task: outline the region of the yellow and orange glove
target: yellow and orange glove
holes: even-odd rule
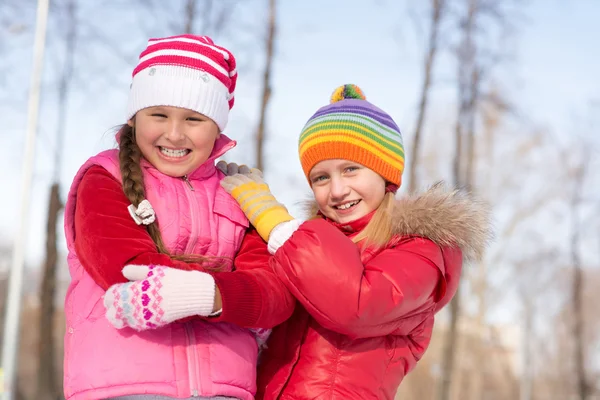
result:
[[[268,242],[271,231],[278,225],[284,222],[290,221],[294,219],[283,205],[277,201],[271,192],[268,185],[263,181],[262,172],[257,169],[244,170],[240,167],[239,173],[224,177],[221,182],[221,186],[236,200],[251,223],[263,239]]]

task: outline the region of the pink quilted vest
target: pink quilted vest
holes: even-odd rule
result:
[[[108,150],[88,160],[78,172],[71,187],[65,210],[65,231],[68,248],[68,263],[72,279],[65,300],[66,325],[64,367],[64,387],[66,399],[80,400],[105,398],[136,394],[152,394],[180,398],[220,395],[252,400],[256,389],[257,342],[250,331],[227,323],[210,323],[199,321],[172,324],[163,328],[138,333],[131,329],[116,330],[106,319],[102,298],[104,292],[83,269],[74,248],[74,218],[77,188],[87,169],[94,165],[100,165],[120,180],[117,150]],[[214,160],[236,145],[223,134],[216,144],[211,158],[189,176],[187,181],[163,175],[146,161],[142,164],[148,199],[155,209],[165,243],[174,254],[190,253],[233,258],[240,246],[248,221],[235,201],[221,188],[219,182],[224,175],[214,167]]]

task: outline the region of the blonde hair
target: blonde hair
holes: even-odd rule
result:
[[[375,211],[371,219],[364,229],[351,239],[355,243],[363,241],[365,246],[372,246],[377,250],[389,244],[395,234],[394,230],[393,222],[391,217],[395,206],[395,194],[392,192],[387,192],[384,196],[383,200]],[[324,218],[319,214],[320,210],[314,199],[306,201],[306,214],[311,216],[308,220]]]
[[[392,192],[387,192],[378,208],[376,210],[371,219],[364,229],[352,238],[352,242],[357,243],[365,240],[365,246],[372,246],[378,249],[384,247],[390,242],[394,235],[394,226],[391,218],[395,205],[395,194]]]
[[[118,134],[119,140],[119,161],[122,180],[123,190],[129,201],[136,207],[145,199],[145,188],[142,171],[140,163],[142,156],[141,150],[136,142],[135,135],[135,128],[125,124],[120,129]],[[216,269],[222,265],[223,257],[209,257],[197,255],[171,255],[164,243],[160,230],[157,218],[154,222],[146,226],[148,233],[154,242],[159,253],[167,255],[174,259],[190,263],[210,264],[209,268]]]

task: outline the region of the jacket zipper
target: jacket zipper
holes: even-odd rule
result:
[[[200,371],[195,337],[191,321],[184,324],[185,326],[187,341],[187,346],[186,350],[188,362],[188,366],[190,387],[191,397],[198,397],[200,391],[201,393],[200,383],[197,379]],[[184,190],[186,194],[189,203],[191,220],[192,225],[190,235],[190,241],[186,247],[184,254],[191,254],[196,242],[195,238],[197,234],[195,227],[198,219],[197,210],[195,206],[196,202],[196,198],[191,192],[195,191],[186,174],[182,178],[183,180],[190,190]]]
[[[181,178],[187,183],[187,185],[191,191],[195,191],[195,190],[188,178],[187,175],[185,175]]]
[[[185,327],[187,339],[187,347],[186,351],[188,360],[188,367],[190,387],[191,397],[199,397],[199,383],[196,379],[199,366],[199,363],[197,357],[196,344],[194,336],[193,328],[191,327],[191,323],[187,322],[189,323],[185,323]]]
[[[183,178],[187,185],[191,190],[184,190],[186,194],[189,203],[190,213],[191,228],[190,233],[190,240],[183,254],[192,254],[196,243],[198,234],[197,229],[198,221],[200,220],[200,216],[198,212],[197,201],[194,194],[190,192],[195,191],[195,190],[188,179],[186,174]]]

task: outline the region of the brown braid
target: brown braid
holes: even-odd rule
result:
[[[130,202],[136,207],[145,199],[145,188],[140,161],[142,157],[142,153],[135,140],[135,129],[126,123],[120,130],[119,135],[120,139],[119,148],[119,154],[120,170],[122,177],[123,190]],[[159,253],[165,254],[175,259],[191,263],[196,263],[207,264],[208,269],[217,269],[222,265],[222,258],[216,257],[207,257],[196,255],[183,255],[179,256],[171,255],[169,251],[164,244],[158,223],[158,218],[155,222],[146,226],[148,232],[155,244]]]

